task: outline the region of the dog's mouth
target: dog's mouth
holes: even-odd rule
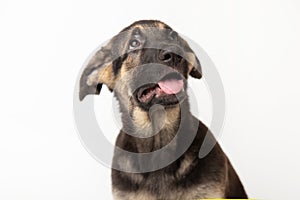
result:
[[[155,103],[168,105],[175,104],[179,103],[180,98],[179,95],[183,90],[184,92],[184,82],[182,76],[178,73],[173,72],[169,74],[164,77],[159,81],[157,83],[153,83],[145,85],[139,88],[137,91],[136,97],[139,102],[143,104],[148,104],[152,102]]]

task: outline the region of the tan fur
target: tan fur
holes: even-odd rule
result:
[[[183,163],[182,161],[176,175],[177,177],[181,177],[185,175],[188,170],[192,167],[192,164],[195,159],[194,157],[187,155],[186,155],[183,161]]]
[[[137,169],[132,165],[132,163],[125,157],[123,157],[119,159],[118,162],[119,165],[122,166],[123,169],[127,171],[133,171]],[[143,181],[143,177],[142,175],[138,173],[135,173],[131,175],[131,178],[135,183],[139,183]]]
[[[115,83],[115,79],[113,75],[113,73],[112,64],[109,65],[101,68],[100,68],[98,73],[99,75],[99,77],[98,82],[103,83],[104,83],[110,88],[114,88]]]
[[[91,86],[92,85],[96,83],[102,83],[106,84],[109,88],[114,88],[115,83],[115,79],[113,75],[112,64],[110,63],[105,66],[103,66],[95,70],[88,76],[87,81],[87,85]]]
[[[164,24],[160,22],[156,22],[155,24],[157,28],[164,29],[165,29],[165,25]],[[142,29],[146,28],[142,25],[136,25],[134,26],[132,27],[134,28],[138,28]]]
[[[177,123],[177,120],[180,114],[180,106],[177,104],[175,107],[169,108],[166,109],[166,116],[164,121],[165,123],[165,128],[169,130],[169,129],[173,129],[174,128],[174,124]]]
[[[157,27],[160,29],[165,29],[165,25],[161,23],[156,23]]]
[[[225,188],[220,185],[222,187],[216,187],[215,183],[211,184],[211,186],[208,182],[208,184],[202,185],[198,185],[195,187],[190,188],[186,190],[180,190],[166,191],[166,193],[160,195],[159,197],[152,195],[146,191],[140,190],[133,192],[123,192],[115,189],[113,190],[114,200],[155,200],[159,199],[178,200],[190,200],[203,199],[210,198],[208,199],[219,198],[223,198],[224,196],[224,192]]]
[[[188,62],[188,73],[190,73],[193,69],[196,64],[196,60],[195,55],[194,53],[186,53],[186,55]]]
[[[143,111],[140,107],[134,107],[133,110],[133,120],[137,128],[138,126],[141,129],[150,129],[151,127],[151,122],[149,117],[148,112]]]
[[[143,110],[139,107],[134,107],[133,110],[133,119],[135,126],[139,129],[144,130],[148,130],[151,134],[152,135],[152,123],[150,118],[149,113]],[[158,119],[161,120],[163,124],[163,129],[169,131],[167,130],[172,130],[174,127],[175,122],[176,124],[180,113],[180,107],[179,105],[175,105],[177,106],[171,108],[167,108],[165,111],[165,115],[161,116],[164,118],[160,119],[162,118]]]
[[[144,191],[132,192],[131,193],[125,192],[126,193],[119,191],[115,190],[113,191],[114,199],[115,200],[156,200],[156,198],[148,193]]]
[[[225,189],[224,185],[216,185],[216,183],[212,183],[211,185],[208,183],[204,184],[206,185],[198,185],[185,191],[182,197],[178,198],[178,199],[182,200],[201,199],[205,199],[224,198],[225,190]]]
[[[123,63],[121,68],[121,72],[122,76],[125,75],[126,72],[139,65],[138,60],[139,59],[134,59],[132,56],[128,56],[126,60]],[[140,53],[137,54],[140,55]]]
[[[140,25],[136,25],[132,27],[132,29],[137,28],[142,29],[140,30],[144,29],[144,26]]]

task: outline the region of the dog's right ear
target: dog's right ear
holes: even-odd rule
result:
[[[111,92],[113,90],[114,86],[114,76],[112,67],[113,63],[112,58],[112,50],[111,52],[112,45],[112,41],[110,41],[107,45],[103,47],[95,53],[89,61],[82,73],[80,80],[80,85],[79,98],[81,102],[84,99],[86,95],[93,94],[99,94],[103,83],[107,85]]]

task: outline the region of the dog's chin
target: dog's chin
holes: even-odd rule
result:
[[[157,104],[161,105],[165,107],[173,107],[183,101],[186,97],[187,96],[184,88],[186,88],[183,80],[181,76],[177,73],[175,74],[174,73],[167,75],[167,76],[157,83],[153,83],[145,85],[137,89],[137,90],[134,96],[136,102],[137,102],[138,106],[145,110],[149,110],[152,106]]]

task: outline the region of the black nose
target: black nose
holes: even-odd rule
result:
[[[167,50],[160,50],[159,55],[158,57],[160,61],[166,62],[170,62],[174,57],[174,54],[171,52]]]
[[[178,47],[174,46],[170,46],[166,48],[160,50],[158,54],[158,59],[163,62],[166,63],[175,62],[180,60],[177,59],[180,59],[182,54],[181,48],[180,50]]]

